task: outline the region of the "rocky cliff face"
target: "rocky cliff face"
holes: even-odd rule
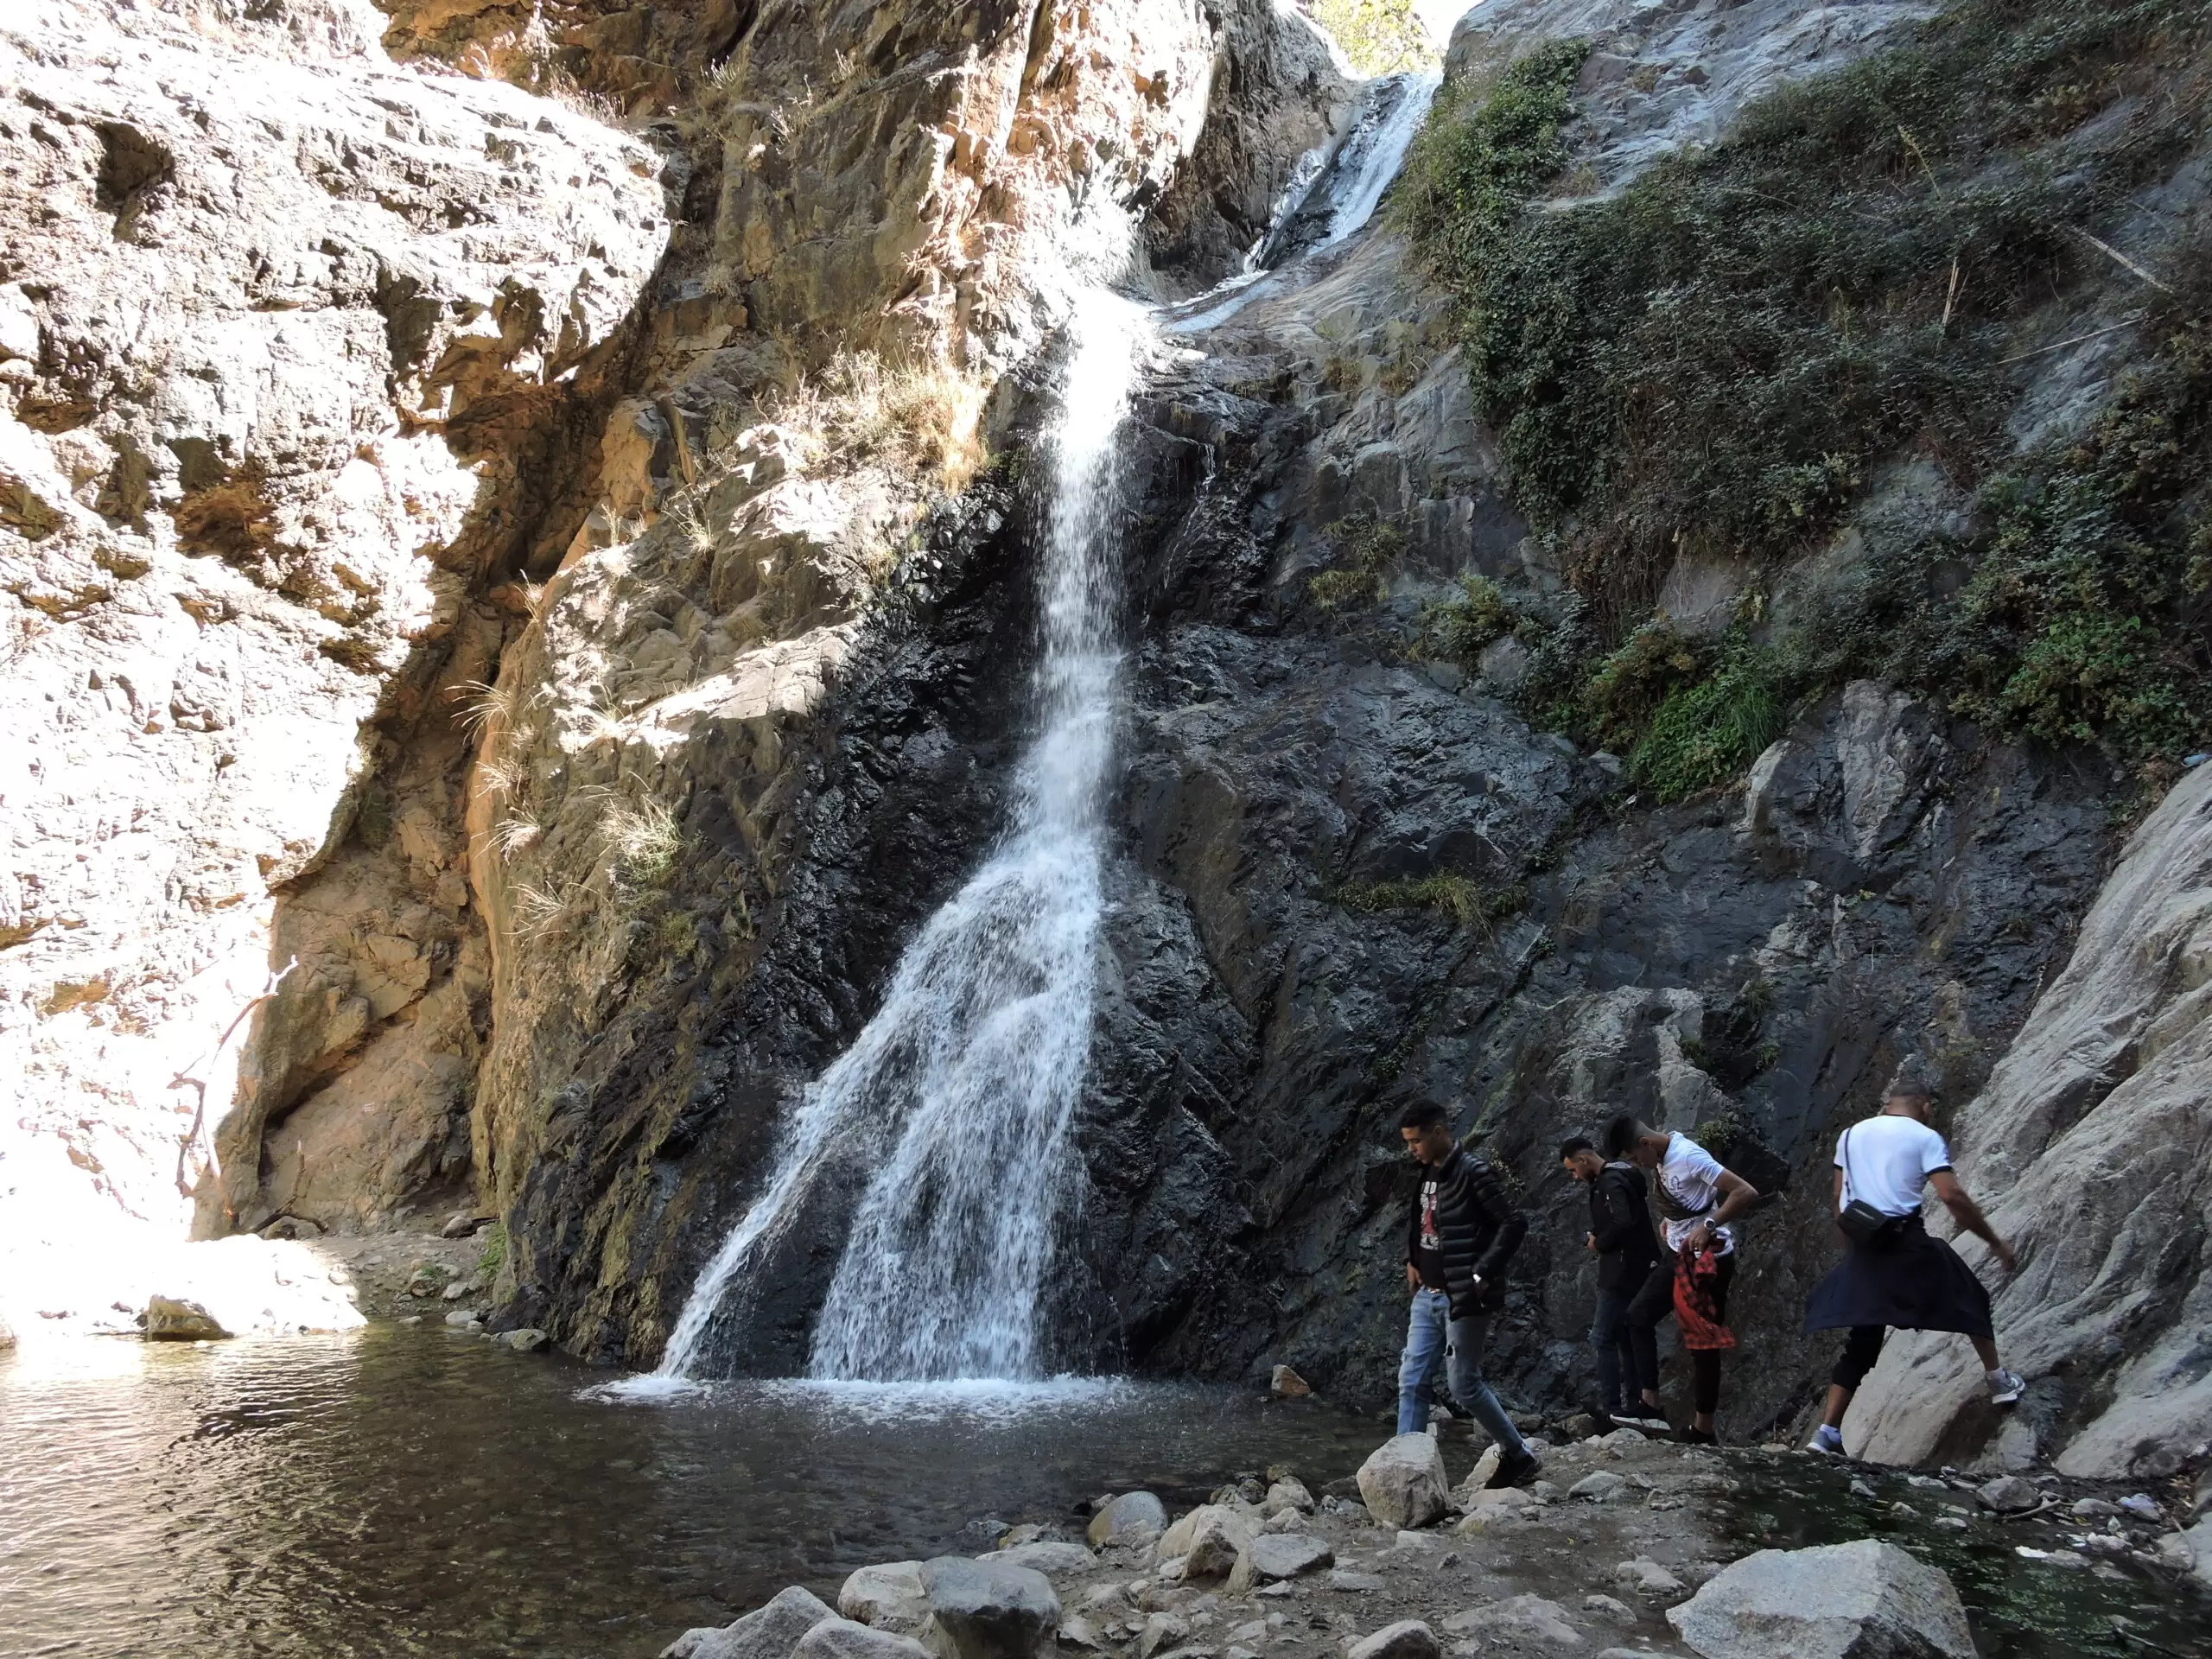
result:
[[[5,967],[35,1146],[156,1190],[202,1083],[218,1155],[200,1185],[202,1226],[368,1225],[467,1189],[508,1222],[507,1313],[601,1361],[646,1363],[760,1173],[792,1099],[865,1024],[902,946],[999,830],[1029,646],[1034,494],[1023,473],[1071,282],[1104,275],[1173,301],[1234,270],[1308,152],[1345,128],[1350,91],[1304,22],[1269,3],[930,4],[885,8],[395,7],[384,47],[461,73],[395,70],[354,13],[76,12],[17,34],[5,323],[5,565],[21,602],[8,683],[49,742],[5,797],[20,850]],[[2090,749],[2013,743],[1882,680],[1849,679],[1813,699],[1736,782],[1668,806],[1530,715],[1526,645],[1434,650],[1436,619],[1478,576],[1528,616],[1562,614],[1580,577],[1521,513],[1498,436],[1477,416],[1447,297],[1381,226],[1210,306],[1170,315],[1134,440],[1129,707],[1095,1087],[1079,1129],[1088,1182],[1052,1311],[1065,1362],[1252,1378],[1282,1359],[1342,1397],[1384,1394],[1399,1340],[1400,1106],[1427,1092],[1515,1174],[1535,1221],[1492,1361],[1510,1397],[1556,1402],[1584,1387],[1590,1271],[1554,1144],[1624,1109],[1699,1135],[1778,1200],[1747,1227],[1726,1430],[1765,1431],[1811,1399],[1830,1357],[1795,1324],[1834,1249],[1821,1203],[1827,1146],[1908,1049],[1942,1067],[1969,1176],[2038,1251],[1999,1304],[2008,1340],[2051,1378],[2023,1421],[2073,1462],[2159,1459],[2203,1424],[2194,1353],[2159,1333],[2190,1308],[2202,1194],[2139,1159],[2168,1241],[2056,1238],[2101,1111],[2186,1125],[2194,783],[2149,821],[2076,944],[2134,785]],[[1601,200],[1680,145],[1713,141],[1761,92],[1881,48],[1925,8],[1491,0],[1459,32],[1454,70],[1478,79],[1542,41],[1586,37],[1562,198]],[[1683,551],[1656,588],[1687,632],[1797,608],[1900,537],[1968,525],[1974,505],[1933,459],[1888,456],[1835,531],[1776,573]],[[716,1335],[719,1364],[791,1369],[843,1236],[836,1198],[760,1268],[749,1319]],[[2085,423],[2114,393],[2119,341],[2049,327],[2011,392],[2019,442]],[[1971,1455],[1993,1426],[1876,1387],[1864,1431],[1892,1455]],[[2201,213],[2201,155],[2142,186],[2161,214]],[[632,138],[487,75],[625,112]],[[2117,266],[2066,315],[2117,309]]]
[[[500,86],[422,79],[386,65],[351,9],[39,8],[2,33],[0,351],[0,568],[6,585],[6,872],[0,896],[10,1231],[67,1249],[80,1230],[120,1224],[105,1204],[71,1213],[88,1187],[135,1217],[169,1224],[195,1180],[213,1224],[254,1228],[288,1207],[334,1224],[374,1220],[424,1185],[465,1186],[469,1077],[489,1014],[485,953],[472,927],[456,804],[468,757],[459,724],[467,683],[487,677],[512,617],[486,594],[525,563],[589,455],[579,449],[631,310],[668,237],[659,156],[636,140]]]

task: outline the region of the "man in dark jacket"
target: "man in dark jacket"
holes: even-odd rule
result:
[[[1528,1230],[1525,1217],[1511,1204],[1494,1169],[1455,1144],[1444,1108],[1431,1100],[1410,1106],[1401,1118],[1402,1137],[1422,1167],[1422,1182],[1408,1220],[1406,1273],[1412,1298],[1408,1332],[1399,1373],[1399,1434],[1421,1432],[1427,1427],[1428,1386],[1441,1354],[1452,1394],[1496,1440],[1503,1457],[1491,1484],[1511,1485],[1534,1473],[1539,1464],[1482,1376],[1481,1363],[1489,1316],[1503,1303],[1505,1265]]]
[[[1589,1187],[1590,1224],[1585,1243],[1599,1257],[1596,1307],[1589,1338],[1595,1357],[1599,1395],[1594,1414],[1609,1427],[1615,1421],[1641,1428],[1656,1426],[1640,1396],[1643,1390],[1657,1391],[1658,1377],[1656,1338],[1651,1327],[1630,1324],[1626,1317],[1628,1305],[1661,1259],[1643,1173],[1628,1160],[1605,1160],[1590,1140],[1578,1136],[1563,1143],[1559,1156],[1568,1176]],[[1655,1424],[1662,1430],[1669,1427],[1662,1417]]]

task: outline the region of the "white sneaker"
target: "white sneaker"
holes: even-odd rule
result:
[[[1986,1381],[1990,1391],[1992,1404],[2001,1407],[2013,1405],[2021,1398],[2027,1385],[2025,1380],[2015,1373],[2002,1368],[1986,1373]]]
[[[1813,1438],[1808,1444],[1807,1450],[1821,1455],[1839,1458],[1845,1455],[1845,1448],[1839,1429],[1824,1424],[1818,1427]]]

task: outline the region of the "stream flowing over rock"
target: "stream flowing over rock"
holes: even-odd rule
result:
[[[1722,1433],[1782,1433],[1819,1398],[1835,1343],[1799,1330],[1805,1295],[1834,1261],[1829,1149],[1907,1053],[1941,1073],[1959,1171],[2024,1258],[2010,1281],[1967,1245],[2029,1397],[2000,1427],[1963,1342],[1896,1339],[1848,1420],[1853,1450],[1883,1459],[2171,1476],[2212,1436],[2206,1279],[2211,766],[2122,768],[2089,743],[2015,740],[1929,694],[1840,674],[1732,780],[1664,804],[1624,757],[1577,747],[1528,696],[1537,653],[1510,631],[1464,662],[1420,643],[1480,578],[1533,618],[1580,604],[1562,527],[1525,517],[1500,432],[1478,416],[1459,310],[1377,204],[1421,112],[1551,42],[1586,41],[1549,213],[1607,200],[1670,154],[1722,141],[1756,99],[1904,40],[1927,4],[1487,0],[1452,35],[1448,73],[1354,84],[1313,24],[1275,0],[448,7],[337,0],[63,0],[0,22],[0,701],[25,739],[0,753],[0,1308],[10,1322],[190,1293],[232,1330],[344,1323],[270,1301],[244,1325],[162,1255],[179,1236],[353,1232],[496,1214],[486,1323],[605,1364],[703,1376],[1196,1375],[1369,1408],[1390,1397],[1404,1315],[1402,1107],[1433,1096],[1508,1173],[1531,1220],[1485,1359],[1514,1410],[1585,1404],[1593,1274],[1557,1144],[1623,1110],[1707,1141],[1772,1199],[1745,1222]],[[997,1014],[1036,1007],[1023,953],[978,1024],[1051,1086],[1065,1136],[976,1144],[964,1186],[890,1131],[968,1074],[907,1065],[904,990],[979,875],[1017,862],[1044,730],[1055,443],[1094,306],[1109,291],[1132,326],[1094,628],[1079,925],[1056,931],[1066,1018],[1000,1029]],[[1854,478],[1837,527],[1771,570],[1705,541],[1660,558],[1660,614],[1694,640],[1809,608],[1908,542],[1969,535],[1980,509],[1917,437]],[[2007,443],[2082,430],[2124,390],[2129,356],[2105,316],[2145,299],[2116,244],[1992,381]],[[2198,130],[2127,186],[2142,225],[2202,219],[2207,149]],[[967,1659],[1011,1647],[916,1612],[902,1580],[840,1611]],[[1227,1510],[1191,1570],[1265,1580],[1295,1552]],[[1370,603],[1322,603],[1360,535],[1388,527]],[[1432,1522],[1446,1489],[1424,1463],[1369,1503]],[[1093,1523],[1096,1544],[1160,1531],[1167,1514],[1131,1494]],[[755,1236],[740,1236],[798,1145],[811,1161]],[[1020,1285],[944,1324],[986,1263]],[[806,1103],[871,1072],[807,1143]]]

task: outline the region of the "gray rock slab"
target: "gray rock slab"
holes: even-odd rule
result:
[[[928,1659],[928,1651],[911,1636],[899,1634],[841,1617],[834,1617],[817,1624],[802,1637],[791,1651],[791,1659]]]
[[[1869,1539],[1806,1549],[1761,1551],[1726,1568],[1688,1601],[1668,1610],[1669,1623],[1705,1659],[1975,1659],[1976,1652],[1960,1599],[1947,1575],[1891,1543]]]
[[[1149,1541],[1166,1530],[1169,1522],[1164,1504],[1154,1494],[1141,1491],[1119,1494],[1101,1509],[1090,1522],[1087,1535],[1093,1547]]]
[[[995,1560],[940,1557],[924,1563],[919,1573],[930,1608],[920,1630],[921,1642],[941,1659],[1030,1659],[1046,1646],[1060,1622],[1060,1605],[1047,1577],[1034,1569]]]
[[[1244,1593],[1257,1585],[1294,1578],[1334,1567],[1334,1549],[1324,1540],[1304,1533],[1280,1533],[1255,1535],[1240,1554],[1230,1575],[1226,1587],[1230,1593]]]
[[[660,1659],[788,1659],[800,1639],[822,1621],[837,1617],[824,1603],[801,1587],[790,1586],[764,1605],[726,1627],[702,1627],[684,1632],[661,1652]]]
[[[863,1566],[848,1577],[839,1592],[837,1611],[843,1618],[881,1629],[908,1632],[917,1630],[928,1611],[928,1600],[922,1584],[918,1560]]]
[[[1029,1567],[1053,1579],[1088,1571],[1098,1566],[1098,1556],[1082,1545],[1065,1541],[1037,1541],[1009,1548],[977,1559]]]

